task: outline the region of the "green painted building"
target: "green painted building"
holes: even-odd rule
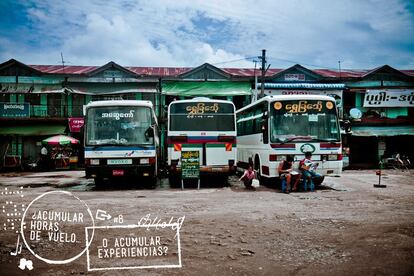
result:
[[[219,68],[207,63],[194,68],[150,67],[135,67],[121,66],[113,62],[98,66],[27,65],[12,59],[0,64],[0,148],[1,168],[18,166],[38,158],[42,140],[56,134],[66,134],[83,141],[82,129],[70,127],[69,120],[83,120],[83,106],[89,102],[97,100],[126,99],[148,100],[153,103],[160,122],[162,145],[164,141],[167,105],[173,100],[202,96],[233,101],[238,109],[246,105],[261,95],[254,88],[260,91],[260,70],[237,68]],[[414,105],[413,101],[414,85],[414,70],[398,70],[386,65],[372,70],[346,70],[340,71],[320,69],[311,70],[300,65],[295,65],[286,69],[268,69],[264,83],[264,95],[309,94],[321,94],[334,96],[337,101],[341,118],[352,121],[353,132],[343,136],[344,147],[348,154],[350,164],[354,166],[376,166],[381,156],[397,152],[406,153],[414,156],[412,141],[414,136]],[[81,164],[83,151],[81,146],[78,155]],[[397,100],[391,98],[398,96]]]

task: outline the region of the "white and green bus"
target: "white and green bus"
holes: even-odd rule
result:
[[[278,177],[277,165],[289,155],[294,155],[294,165],[297,169],[299,161],[304,158],[305,152],[313,153],[312,159],[319,163],[317,172],[323,175],[340,175],[342,170],[342,148],[340,130],[335,99],[329,96],[309,95],[282,95],[280,96],[267,96],[253,103],[238,110],[237,115],[238,143],[237,166],[241,168],[246,167],[251,164],[261,178],[269,178]]]
[[[212,99],[201,97],[187,100],[179,100],[171,102],[168,108],[168,126],[167,135],[169,180],[172,185],[177,185],[180,180],[181,164],[180,160],[182,151],[198,151],[200,158],[200,175],[220,175],[226,177],[235,170],[236,154],[236,124],[235,107],[233,103],[229,101]]]

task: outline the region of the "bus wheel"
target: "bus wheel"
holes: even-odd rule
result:
[[[94,181],[95,185],[97,188],[102,187],[104,186],[104,182],[103,178],[99,177],[95,177],[97,178],[94,178]]]
[[[317,177],[313,179],[313,181],[315,185],[316,186],[320,186],[324,180],[325,177],[323,176],[319,177]]]
[[[256,173],[256,177],[259,181],[261,185],[262,183],[263,178],[261,177],[260,166],[260,162],[258,156],[256,156],[255,159],[254,165],[254,169]]]
[[[154,178],[149,179],[146,185],[146,188],[151,189],[155,189],[157,184],[157,177],[152,177]]]
[[[170,175],[169,178],[169,184],[171,188],[174,188],[181,187],[181,180],[179,176],[177,175]]]

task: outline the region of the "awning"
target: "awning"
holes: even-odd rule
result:
[[[66,126],[58,125],[34,125],[30,126],[15,126],[1,127],[0,130],[0,135],[8,135],[29,136],[42,136],[60,134],[64,134],[64,132],[66,128]]]
[[[345,88],[345,84],[341,83],[266,83],[265,82],[264,87],[268,89],[343,89]],[[258,83],[258,86],[261,87],[261,83]]]
[[[382,127],[366,126],[354,126],[356,127],[352,127],[352,135],[355,136],[370,136],[374,137],[389,136],[410,135],[414,135],[414,126],[386,126]]]
[[[162,93],[166,95],[187,96],[232,96],[251,95],[251,84],[247,82],[218,81],[206,81],[202,82],[188,81],[175,81],[173,82],[167,82],[163,83],[162,89]]]

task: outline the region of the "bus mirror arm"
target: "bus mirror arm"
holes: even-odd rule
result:
[[[346,133],[350,133],[352,131],[351,126],[351,122],[348,120],[340,120],[340,125],[341,129],[343,129]]]
[[[148,127],[144,134],[147,141],[150,139],[148,138],[153,138],[154,136],[154,125],[152,125]]]

